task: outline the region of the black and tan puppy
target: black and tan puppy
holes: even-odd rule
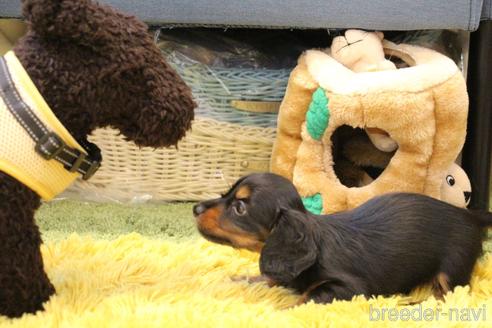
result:
[[[355,209],[337,214],[316,216],[306,211],[299,195],[294,187],[288,180],[273,174],[254,174],[241,179],[224,195],[220,198],[199,203],[193,209],[199,231],[206,238],[214,242],[261,252],[259,271],[273,283],[292,288],[304,294],[303,301],[312,300],[321,303],[328,303],[334,300],[349,300],[356,295],[387,295],[399,293],[408,293],[416,286],[431,282],[435,296],[439,297],[456,286],[468,284],[476,261],[482,251],[482,241],[485,235],[485,227],[492,224],[492,214],[472,212],[423,195],[406,193],[392,193],[375,198]]]

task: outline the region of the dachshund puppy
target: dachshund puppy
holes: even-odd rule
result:
[[[485,227],[492,225],[492,214],[469,211],[423,195],[407,193],[393,193],[379,196],[352,210],[329,215],[314,215],[306,211],[299,195],[290,181],[277,175],[265,173],[249,175],[241,179],[221,198],[201,202],[193,208],[199,232],[210,241],[260,252],[260,272],[273,283],[291,288],[303,294],[302,301],[312,300],[318,303],[331,303],[334,299],[349,300],[356,295],[389,295],[399,293],[408,293],[414,288],[425,283],[432,283],[434,295],[439,298],[456,286],[468,284],[476,261],[482,251],[482,242],[485,235]]]

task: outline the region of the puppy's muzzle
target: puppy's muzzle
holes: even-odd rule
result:
[[[196,204],[193,208],[193,213],[195,217],[196,217],[202,214],[206,211],[206,207],[204,205],[200,204]]]

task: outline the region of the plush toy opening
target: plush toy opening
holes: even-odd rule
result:
[[[397,51],[397,50],[385,48],[384,51],[385,55],[385,59],[386,59],[394,63],[397,69],[405,68],[413,66],[417,65],[416,64],[414,59],[408,55],[402,52]]]
[[[396,68],[399,69],[410,67],[412,66],[410,65],[402,59],[398,57],[395,57],[391,55],[386,55],[385,58],[386,59],[390,61],[394,64],[395,64]]]
[[[380,150],[373,145],[365,130],[361,128],[356,128],[346,125],[342,125],[335,130],[331,137],[332,146],[333,166],[336,175],[341,183],[348,187],[362,187],[371,183],[379,177],[388,165],[397,150],[390,152],[385,152]]]

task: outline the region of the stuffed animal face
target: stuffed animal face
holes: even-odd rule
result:
[[[167,65],[147,30],[147,26],[135,18],[122,14],[107,6],[99,5],[89,0],[23,0],[23,14],[28,23],[28,34],[17,43],[14,51],[50,107],[75,138],[83,138],[95,128],[109,126],[119,129],[125,137],[140,146],[162,147],[175,144],[190,127],[195,105],[189,89],[175,72]]]
[[[470,201],[471,197],[471,185],[469,179],[464,171],[461,167],[454,163],[453,163],[446,174],[445,179],[442,184],[441,189],[441,200],[442,200],[458,207],[467,207]]]
[[[355,72],[360,72],[377,71],[391,69],[396,69],[395,65],[390,61],[385,59],[383,47],[381,42],[384,37],[383,33],[379,32],[370,32],[359,30],[347,30],[344,36],[340,36],[333,39],[331,47],[331,56],[336,60]]]
[[[385,59],[384,49],[382,43],[384,36],[382,32],[370,32],[359,30],[347,30],[344,36],[339,36],[333,39],[330,51],[333,58],[348,68],[356,72],[365,72],[385,70],[393,70],[397,67],[390,61]],[[398,148],[398,144],[384,131],[378,128],[371,128],[367,127],[366,132],[372,142],[380,151],[389,152],[393,152]]]

